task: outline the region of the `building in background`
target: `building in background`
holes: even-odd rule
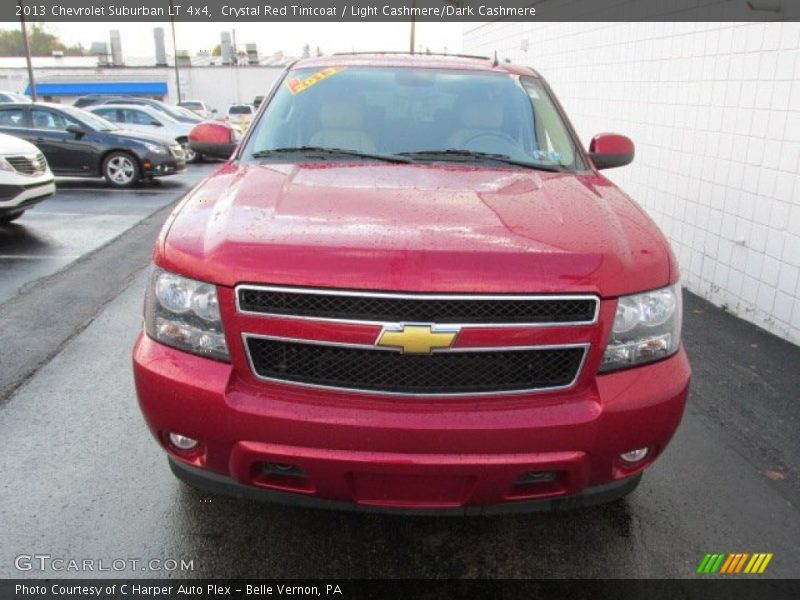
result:
[[[631,136],[637,146],[633,165],[605,173],[647,210],[671,241],[680,263],[683,284],[691,291],[787,340],[800,345],[800,60],[800,22],[775,23],[522,23],[464,24],[464,53],[500,56],[535,68],[548,80],[564,106],[585,146],[596,132],[611,131]]]
[[[32,57],[40,100],[70,104],[79,96],[89,94],[118,94],[147,96],[171,103],[177,103],[177,94],[172,56],[168,56],[169,66],[156,66],[154,57],[125,57],[125,67],[109,65],[99,66],[95,56],[66,57]],[[259,65],[221,66],[219,57],[201,56],[187,56],[182,60],[180,69],[181,87],[184,99],[199,99],[222,112],[232,103],[252,103],[255,96],[265,96],[291,58],[282,56],[260,57]],[[0,89],[22,93],[28,89],[28,79],[24,57],[0,57]]]
[[[64,52],[54,52],[52,56],[32,57],[39,99],[46,101],[71,104],[82,95],[128,95],[148,97],[176,104],[178,98],[178,85],[183,99],[198,99],[223,112],[230,104],[252,103],[257,96],[265,96],[285,66],[294,60],[279,51],[271,55],[259,55],[257,45],[250,43],[246,44],[245,60],[234,62],[230,31],[221,32],[221,56],[214,56],[206,52],[191,57],[187,51],[178,49],[176,58],[167,54],[163,27],[154,27],[153,32],[153,57],[124,57],[120,30],[109,30],[109,41],[92,42],[89,56],[64,56]],[[30,93],[25,57],[0,57],[0,89],[26,94]],[[176,81],[175,60],[178,64],[177,75],[181,81]]]

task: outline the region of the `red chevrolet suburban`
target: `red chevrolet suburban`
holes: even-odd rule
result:
[[[532,69],[477,57],[370,54],[312,58],[293,63],[276,83],[232,157],[184,198],[165,223],[157,243],[145,304],[144,330],[134,346],[134,374],[141,411],[179,479],[202,489],[316,506],[428,513],[478,514],[585,506],[621,497],[635,488],[643,470],[661,455],[680,422],[689,388],[690,368],[681,340],[681,294],[677,264],[665,238],[641,208],[598,171],[631,162],[634,144],[619,134],[598,134],[586,152],[546,82]]]

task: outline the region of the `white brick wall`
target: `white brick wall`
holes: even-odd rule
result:
[[[551,83],[586,146],[595,132],[612,131],[631,136],[638,152],[633,165],[605,173],[648,210],[669,238],[680,262],[683,283],[692,291],[782,337],[800,345],[800,65],[800,23],[497,23],[464,25],[464,53],[492,54],[534,67]]]

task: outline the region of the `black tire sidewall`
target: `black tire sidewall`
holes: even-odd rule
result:
[[[8,224],[12,222],[20,217],[24,214],[25,210],[20,211],[3,215],[0,215],[0,225]]]
[[[178,142],[184,151],[185,160],[186,164],[194,164],[201,161],[201,155],[197,152],[190,148],[190,143],[188,138],[178,138]],[[190,150],[194,152],[194,158],[190,161],[187,154],[187,150]]]

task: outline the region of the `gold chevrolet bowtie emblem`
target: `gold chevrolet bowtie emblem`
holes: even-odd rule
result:
[[[377,342],[378,346],[402,349],[402,353],[417,354],[430,354],[434,348],[450,348],[457,334],[457,330],[449,331],[434,331],[431,325],[405,325],[400,329],[394,329],[384,328]]]

